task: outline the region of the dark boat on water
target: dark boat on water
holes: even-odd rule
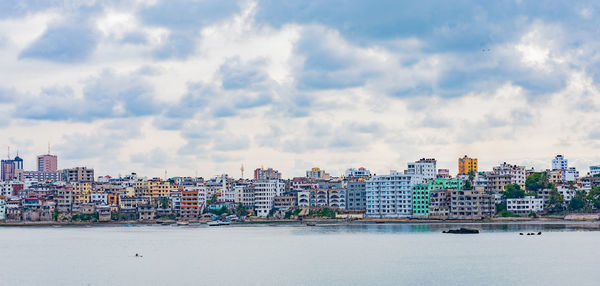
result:
[[[447,231],[442,231],[442,233],[455,234],[478,234],[479,232],[479,230],[475,229],[459,228],[461,229],[451,229]]]

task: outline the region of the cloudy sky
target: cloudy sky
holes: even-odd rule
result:
[[[266,0],[250,1],[74,1],[29,0],[0,2],[0,145],[19,151],[28,169],[34,169],[34,156],[46,152],[48,141],[59,158],[59,168],[87,165],[95,168],[98,175],[136,172],[150,176],[189,175],[211,176],[225,172],[239,176],[242,162],[247,171],[261,166],[278,168],[287,177],[302,175],[307,168],[317,165],[338,176],[346,167],[366,167],[378,173],[405,169],[406,163],[424,157],[437,157],[439,166],[457,171],[457,158],[465,154],[479,158],[483,170],[505,161],[545,170],[555,154],[564,154],[572,164],[587,173],[589,164],[600,164],[600,5],[598,1],[347,1]]]

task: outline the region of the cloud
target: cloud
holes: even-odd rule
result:
[[[33,96],[25,96],[19,99],[18,104],[19,112],[18,116],[29,119],[42,120],[61,120],[90,121],[103,118],[134,117],[155,114],[161,111],[160,105],[153,96],[153,89],[148,83],[141,79],[130,75],[118,75],[109,70],[104,70],[99,76],[89,79],[83,89],[83,96],[77,96],[74,90],[68,86],[55,86],[43,88],[40,94]]]
[[[66,63],[70,63],[81,62],[88,59],[92,54],[96,48],[98,41],[98,35],[95,28],[84,23],[68,23],[55,26],[49,27],[43,34],[18,55],[20,59],[38,59]]]

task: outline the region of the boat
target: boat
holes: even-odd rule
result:
[[[308,223],[305,225],[310,226],[316,226],[316,224],[314,223]]]
[[[228,225],[231,223],[228,221],[217,220],[215,221],[211,221],[207,222],[207,225],[210,226],[217,226]]]
[[[443,231],[442,233],[455,234],[478,234],[479,232],[479,230],[475,229],[462,228],[458,229],[451,229],[447,231]]]
[[[178,220],[177,225],[184,226],[190,225],[189,224],[189,222],[183,221],[179,221]]]

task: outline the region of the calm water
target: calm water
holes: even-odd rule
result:
[[[536,225],[469,225],[483,230],[479,235],[454,235],[440,234],[441,230],[458,225],[384,225],[317,226],[232,226],[228,227],[122,226],[76,227],[0,227],[0,285],[484,285],[598,285],[600,278],[600,233],[598,224]],[[522,231],[543,231],[542,236],[519,236]],[[135,253],[143,253],[143,258],[134,257]]]

